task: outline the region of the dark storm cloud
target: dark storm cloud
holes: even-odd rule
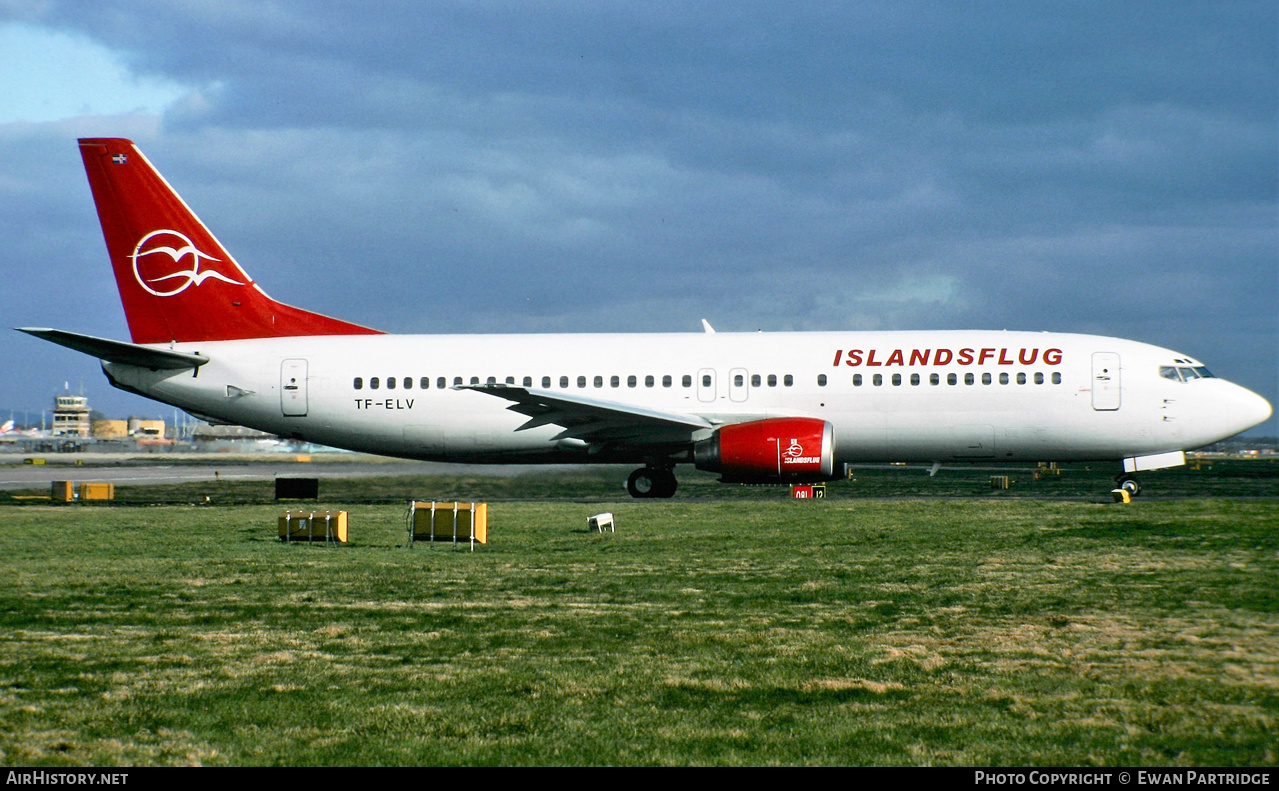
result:
[[[395,331],[690,330],[705,315],[721,329],[989,327],[1091,331],[1182,348],[1275,400],[1279,237],[1276,231],[1276,30],[1279,13],[1270,3],[739,3],[730,8],[696,3],[137,3],[47,4],[21,17],[30,23],[81,32],[121,53],[136,71],[193,87],[154,129],[137,131],[143,149],[264,286],[278,298]],[[96,231],[67,129],[48,125],[0,139],[0,152],[60,176],[15,182],[8,193],[1,226],[28,235],[21,254],[101,266],[101,246],[76,246]],[[40,246],[51,233],[63,251]]]

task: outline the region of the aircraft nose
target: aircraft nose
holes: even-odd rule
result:
[[[1263,397],[1245,388],[1237,386],[1237,391],[1232,399],[1229,409],[1230,416],[1239,426],[1235,433],[1244,431],[1270,419],[1273,413],[1272,405]]]

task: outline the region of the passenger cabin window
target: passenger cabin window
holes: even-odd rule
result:
[[[957,374],[953,373],[947,374],[947,381],[948,385],[957,385],[958,381]]]
[[[463,378],[459,376],[455,376],[453,382],[454,386],[459,386],[463,384]]]
[[[882,386],[883,382],[883,378],[881,374],[874,374],[872,379],[873,385],[877,387]]]
[[[896,373],[892,375],[892,382],[893,386],[900,386],[902,382],[901,374]]]
[[[355,390],[362,390],[364,385],[362,377],[355,377],[353,384]]]
[[[863,378],[861,374],[853,374],[853,385],[856,387],[861,387],[863,382]]]
[[[569,376],[561,376],[559,380],[559,386],[562,388],[569,388]]]
[[[793,386],[793,376],[789,374],[783,376],[783,382],[784,386],[789,387]]]
[[[425,390],[430,388],[430,378],[424,376],[420,378],[419,388]]]
[[[910,384],[913,386],[918,386],[921,381],[919,373],[912,373],[910,379]]]
[[[577,388],[585,388],[587,385],[587,380],[585,376],[577,376]]]
[[[1025,372],[1019,372],[1017,375],[1017,384],[1022,385],[1026,384],[1027,380]]]
[[[447,381],[446,377],[438,377],[437,382],[437,387],[440,389],[445,389],[447,385]]]
[[[999,381],[1001,385],[1006,385],[1010,383],[1009,375],[1005,372],[1001,373],[1000,372]]]
[[[1034,383],[1038,385],[1044,383],[1044,377],[1042,372],[1036,372],[1034,375]]]
[[[552,380],[550,376],[543,376],[541,382],[541,387],[544,389],[549,389],[552,385]]]
[[[735,374],[734,377],[733,383],[735,387],[743,387],[745,383],[745,377],[741,374]]]
[[[692,386],[692,376],[687,374],[682,376],[681,383],[683,387],[688,388]]]
[[[603,387],[603,377],[598,375],[593,378],[593,383],[595,388],[599,388]]]
[[[769,387],[773,387],[777,386],[777,377],[774,373],[767,376],[767,383]]]
[[[610,387],[616,388],[620,386],[620,380],[618,376],[614,375],[610,377]]]
[[[1054,372],[1052,375],[1052,384],[1060,384],[1062,380],[1061,379],[1061,374],[1058,372]]]
[[[930,384],[936,386],[940,384],[940,374],[934,373],[930,375]]]
[[[975,384],[975,378],[974,374],[970,373],[966,373],[964,379],[966,385],[971,385]]]
[[[371,377],[369,385],[371,390],[375,390],[379,389],[380,381],[378,377]]]
[[[818,386],[825,387],[827,384],[827,376],[824,374],[820,374],[817,379]]]
[[[985,385],[990,385],[992,382],[992,375],[988,372],[982,374],[982,383]]]
[[[711,386],[712,382],[712,377],[708,374],[702,375],[702,386],[707,388]]]
[[[629,375],[627,378],[627,385],[629,388],[633,388],[637,386],[637,377],[633,375]]]
[[[655,383],[654,376],[650,375],[646,375],[644,381],[645,387],[650,388],[654,387]]]
[[[404,377],[402,383],[404,389],[412,389],[413,385],[413,381],[412,377]]]
[[[751,387],[761,387],[761,376],[758,374],[752,374],[751,377]]]
[[[393,377],[388,377],[386,381],[386,386],[388,390],[395,389],[396,385],[396,379]]]
[[[662,386],[668,388],[672,386],[673,382],[671,375],[664,375],[662,378]]]

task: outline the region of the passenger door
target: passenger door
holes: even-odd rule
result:
[[[1121,399],[1120,360],[1118,353],[1097,352],[1092,355],[1092,406],[1095,411],[1114,411],[1120,409]]]
[[[307,375],[308,364],[306,359],[287,359],[282,362],[281,371],[281,408],[284,416],[306,416],[308,412]]]

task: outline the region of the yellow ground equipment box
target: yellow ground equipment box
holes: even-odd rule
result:
[[[114,483],[82,483],[80,486],[80,498],[82,501],[93,500],[114,500]]]
[[[487,544],[487,503],[440,502],[410,501],[408,517],[410,547],[417,541],[428,540],[432,545],[437,541],[451,541],[455,547],[459,541],[469,541],[473,551],[475,543]]]
[[[278,535],[283,542],[305,541],[323,541],[327,543],[348,543],[348,511],[328,512],[289,511],[278,516]]]
[[[74,483],[71,481],[53,481],[51,487],[51,500],[59,502],[70,502],[74,499],[75,495]]]

